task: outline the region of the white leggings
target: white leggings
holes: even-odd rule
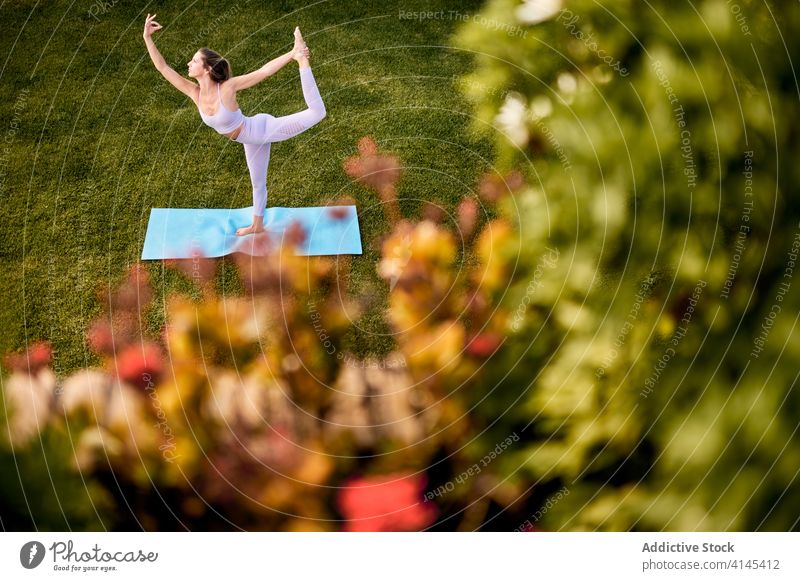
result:
[[[257,216],[263,216],[266,206],[267,192],[266,179],[270,153],[270,144],[288,139],[303,132],[319,122],[326,116],[326,110],[310,68],[299,69],[303,95],[308,108],[303,111],[277,118],[267,113],[261,113],[250,117],[244,116],[244,126],[235,141],[243,144],[251,181],[253,194],[253,213]]]

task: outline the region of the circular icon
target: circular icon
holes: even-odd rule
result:
[[[34,540],[23,545],[20,552],[20,561],[23,567],[30,569],[36,568],[43,561],[45,554],[45,546],[41,543]]]

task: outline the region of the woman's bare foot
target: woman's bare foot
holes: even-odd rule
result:
[[[292,58],[297,61],[302,68],[309,66],[310,51],[307,46],[298,27],[295,27],[294,33],[295,41],[293,49],[293,54]]]
[[[253,219],[253,223],[249,227],[238,228],[236,232],[237,236],[245,236],[251,234],[255,234],[260,233],[265,231],[263,224],[263,216],[258,216],[254,215]]]
[[[265,231],[264,227],[262,226],[259,228],[253,225],[246,227],[237,229],[236,233],[238,237],[239,236],[244,236],[252,234],[260,233]]]

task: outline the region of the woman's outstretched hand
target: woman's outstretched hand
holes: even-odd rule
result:
[[[143,37],[146,39],[151,37],[152,33],[162,28],[162,26],[154,20],[156,14],[152,15],[148,14],[146,20],[144,28]]]

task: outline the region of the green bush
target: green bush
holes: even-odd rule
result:
[[[460,80],[476,111],[475,127],[494,137],[500,171],[518,167],[526,176],[526,187],[503,202],[504,214],[517,225],[519,258],[501,302],[510,313],[520,311],[505,353],[491,361],[487,388],[503,395],[477,410],[494,420],[497,434],[530,422],[527,447],[514,455],[514,478],[534,480],[532,506],[563,484],[571,492],[543,515],[539,526],[558,529],[655,530],[784,530],[797,528],[800,452],[796,442],[800,401],[796,387],[800,339],[796,319],[800,298],[793,276],[800,237],[800,209],[789,197],[798,184],[798,84],[791,62],[797,62],[800,7],[795,3],[702,1],[693,3],[579,0],[567,2],[493,0],[457,34],[453,45],[476,52],[476,70]],[[548,247],[559,252],[548,267]]]

